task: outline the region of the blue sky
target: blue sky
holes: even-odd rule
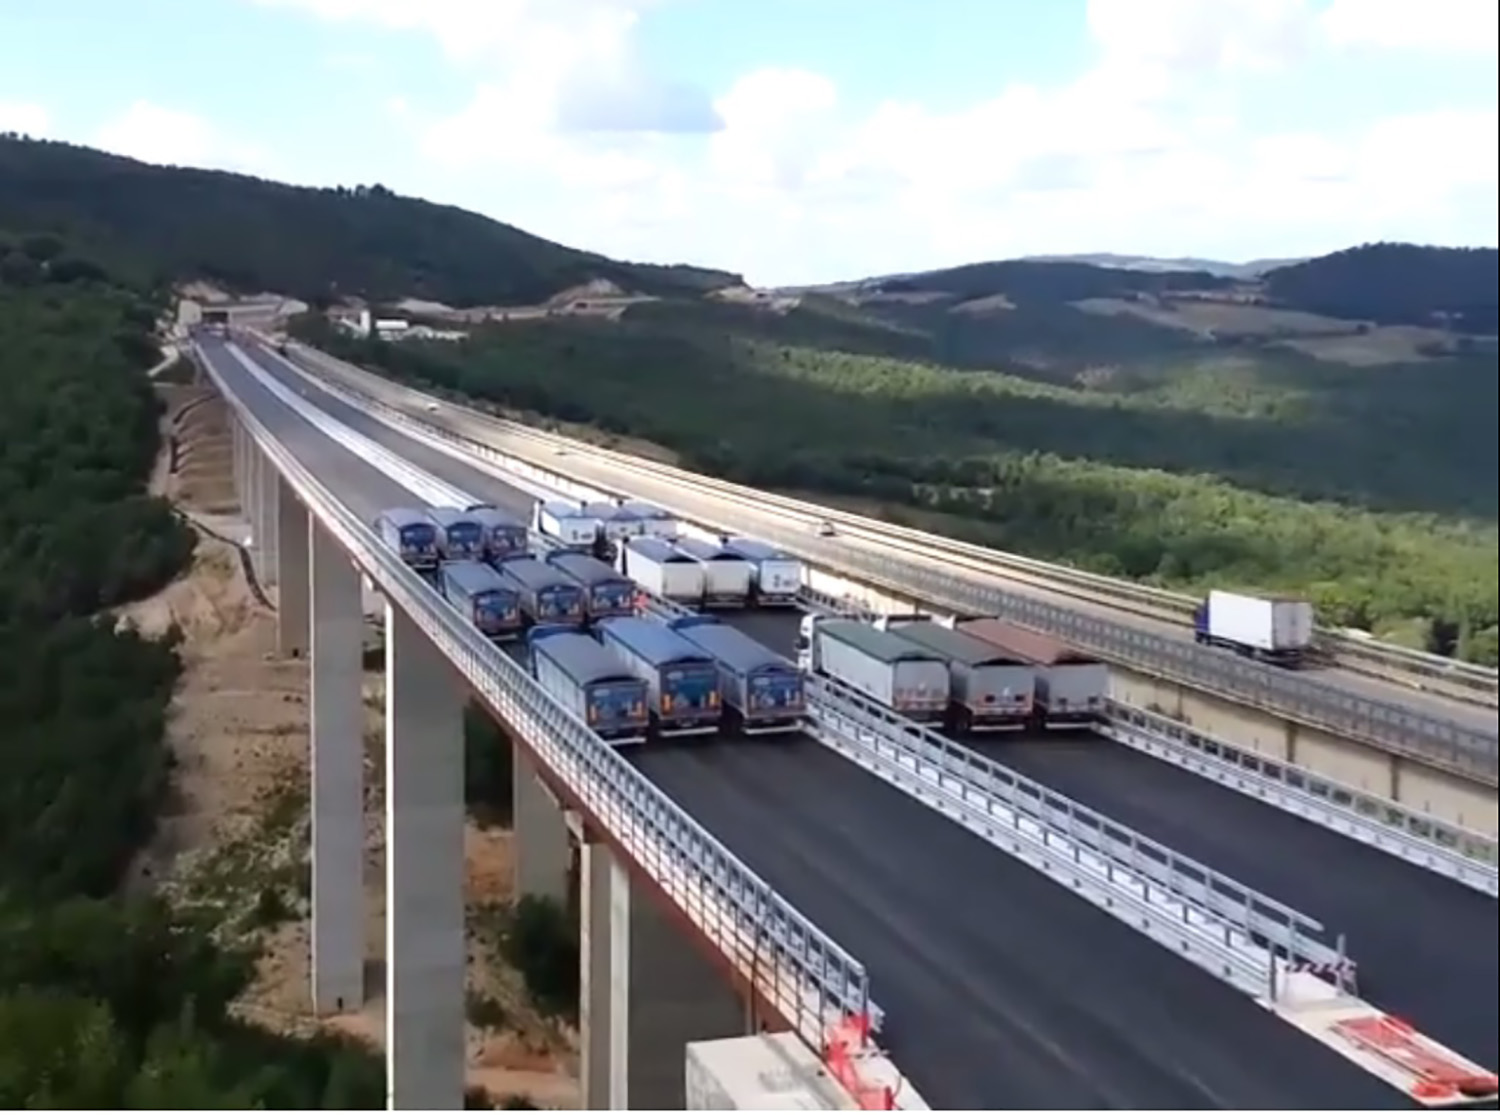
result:
[[[703,262],[733,268],[760,282],[814,281],[1029,253],[1091,250],[1245,258],[1316,252],[1375,238],[1496,243],[1496,5],[1464,0],[848,0],[139,0],[128,6],[85,0],[46,5],[0,0],[8,64],[0,72],[0,126],[107,147],[150,160],[216,166],[312,184],[370,182],[478,210],[543,235],[628,258]]]

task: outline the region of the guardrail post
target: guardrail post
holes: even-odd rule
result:
[[[362,626],[358,574],[339,544],[319,523],[313,529],[307,579],[311,584],[310,752],[311,756],[313,926],[312,931],[312,976],[314,1008],[320,1013],[337,1013],[357,1008],[364,1000],[364,776],[362,678]],[[285,625],[288,609],[284,597],[280,620]]]
[[[386,842],[387,1084],[392,1110],[457,1110],[463,1107],[465,1060],[464,984],[466,963],[464,908],[464,769],[462,695],[442,654],[404,611],[386,606]]]
[[[300,656],[306,652],[310,635],[310,595],[312,574],[309,534],[311,517],[287,481],[278,475],[276,479],[278,571],[281,575],[278,590],[278,649],[284,656]]]
[[[571,852],[571,842],[563,810],[543,785],[533,765],[521,747],[513,744],[513,858],[517,896],[547,897],[561,903],[566,903]]]

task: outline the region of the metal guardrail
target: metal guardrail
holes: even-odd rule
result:
[[[404,611],[504,721],[521,734],[579,802],[603,824],[670,899],[737,968],[741,976],[781,1014],[815,1050],[821,1048],[829,1024],[871,1010],[866,968],[812,923],[565,708],[561,707],[525,672],[440,599],[425,582],[405,565],[259,422],[200,351],[199,360],[244,427],[303,502],[393,605]]]
[[[734,484],[471,411],[474,416],[493,423],[507,434],[556,449],[560,447],[610,462],[619,468],[652,475],[665,483],[702,489],[728,499],[774,509],[810,522],[826,520],[888,544],[894,540],[918,547],[923,553],[978,567],[978,571],[1008,578],[1032,579],[1054,591],[1090,597],[1116,609],[1127,603],[1177,620],[1190,615],[1198,601],[1191,596],[950,539],[907,527],[878,522],[847,512],[755,490]],[[1394,670],[1481,691],[1492,704],[1500,677],[1496,670],[1393,644],[1352,636],[1338,629],[1321,628],[1320,643],[1353,662],[1373,662]],[[309,347],[297,345],[298,352],[342,375],[347,366]],[[419,393],[382,380],[382,387],[393,396],[408,395],[420,405],[423,397]]]
[[[1277,953],[1294,969],[1316,970],[1339,982],[1352,982],[1353,967],[1340,944],[1331,947],[1319,939],[1324,927],[1317,921],[1121,825],[835,684],[815,679],[808,688],[816,738],[906,790],[908,773],[920,779],[931,771],[936,784],[917,796],[1116,915],[1147,935],[1252,995],[1274,995]],[[448,485],[298,399],[279,384],[268,382],[266,386],[331,436],[428,501],[463,505],[481,501],[481,495]],[[644,591],[649,610],[665,619],[690,614],[692,610]]]
[[[1291,763],[1264,756],[1204,734],[1166,716],[1111,701],[1106,705],[1108,720],[1099,730],[1102,734],[1153,757],[1181,767],[1270,806],[1299,817],[1492,896],[1500,896],[1500,856],[1496,839],[1347,785]]]
[[[1000,614],[1020,624],[1048,631],[1103,658],[1198,689],[1487,784],[1496,784],[1500,771],[1500,746],[1494,736],[1396,704],[1348,693],[1291,672],[1141,630],[1025,595],[947,574],[938,569],[839,544],[769,522],[761,522],[755,533],[808,561],[854,576],[887,594],[973,614]],[[471,455],[505,463],[518,462],[517,457],[364,396],[358,405],[385,414],[408,429],[459,447]],[[702,523],[704,517],[675,506],[671,494],[651,497],[670,511]],[[577,486],[553,464],[544,468],[535,461],[518,461],[531,471],[547,472]],[[733,524],[709,522],[711,529],[730,529]],[[590,489],[607,493],[606,485]]]

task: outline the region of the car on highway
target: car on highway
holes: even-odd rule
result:
[[[837,533],[832,523],[825,520],[818,523],[816,527],[816,532],[819,537],[834,537]]]

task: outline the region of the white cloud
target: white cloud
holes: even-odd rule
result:
[[[50,134],[51,121],[49,112],[41,105],[27,102],[0,100],[0,132],[16,132],[35,138],[43,138]]]
[[[222,134],[207,120],[194,114],[161,106],[137,99],[120,115],[106,123],[92,140],[94,144],[108,151],[155,164],[203,167],[267,174],[265,154],[258,147],[238,142]]]
[[[1500,6],[1481,0],[1333,0],[1321,19],[1323,33],[1335,44],[1348,47],[1431,52],[1441,54],[1495,56],[1500,38],[1497,16]]]

